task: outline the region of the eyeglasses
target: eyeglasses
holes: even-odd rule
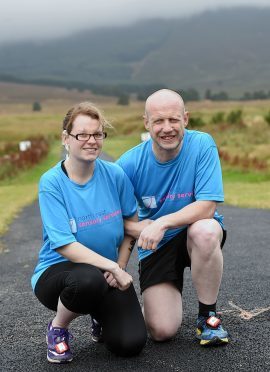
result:
[[[76,140],[81,141],[87,141],[93,136],[95,140],[101,140],[107,137],[107,133],[105,132],[99,132],[91,134],[85,133],[81,133],[74,135],[70,133],[68,134],[71,136],[75,138]]]

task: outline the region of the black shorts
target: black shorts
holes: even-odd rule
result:
[[[140,281],[141,293],[147,288],[154,285],[165,282],[173,282],[182,294],[184,269],[191,266],[190,258],[187,249],[187,229],[182,231],[156,251],[140,261],[139,266]],[[223,229],[223,236],[221,244],[221,249],[226,241],[226,231]]]

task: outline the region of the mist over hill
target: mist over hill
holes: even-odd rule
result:
[[[226,91],[233,96],[239,96],[245,92],[263,89],[270,91],[270,8],[239,7],[214,11],[208,11],[194,17],[169,20],[159,20],[143,21],[126,27],[97,29],[78,33],[73,36],[46,42],[37,42],[3,45],[0,49],[0,78],[8,75],[14,77],[29,80],[43,79],[101,85],[114,85],[123,84],[136,85],[159,84],[176,89],[196,88],[202,95],[208,88],[214,91]]]

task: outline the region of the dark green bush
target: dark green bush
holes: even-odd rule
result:
[[[231,124],[241,124],[242,122],[242,110],[234,110],[236,111],[231,111],[227,116],[227,122],[229,122]]]
[[[41,111],[42,109],[40,102],[36,101],[33,103],[32,110],[38,112],[36,111]]]
[[[120,95],[119,95],[117,103],[119,105],[129,105],[129,95],[127,94],[122,94]]]
[[[267,125],[270,125],[270,110],[264,117],[265,121],[269,124]]]
[[[225,121],[225,113],[223,112],[219,112],[215,113],[212,117],[211,122],[215,124],[221,123]]]
[[[191,117],[189,118],[189,122],[188,126],[192,128],[199,128],[204,126],[205,124],[205,123],[202,118],[198,117]]]

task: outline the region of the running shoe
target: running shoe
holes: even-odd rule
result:
[[[102,328],[100,324],[99,324],[97,320],[91,317],[92,320],[91,331],[92,340],[95,342],[99,343],[103,342]]]
[[[199,316],[197,320],[197,327],[196,331],[197,335],[197,339],[200,341],[200,345],[204,346],[223,345],[227,344],[229,341],[229,336],[227,331],[222,328],[221,322],[221,318],[214,312],[209,312],[209,317]]]
[[[72,354],[69,347],[69,342],[74,338],[71,334],[67,329],[63,328],[56,327],[52,327],[52,322],[50,322],[48,326],[47,334],[46,339],[48,348],[47,349],[47,358],[49,362],[54,363],[64,363],[71,362],[73,358]]]

